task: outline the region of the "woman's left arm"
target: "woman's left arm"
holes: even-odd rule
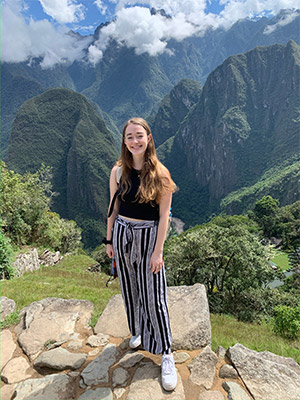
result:
[[[172,192],[165,192],[161,197],[159,205],[159,214],[160,214],[158,227],[157,236],[155,247],[150,261],[150,265],[152,272],[157,273],[160,271],[163,265],[163,248],[167,233],[168,228],[169,216],[172,199]]]

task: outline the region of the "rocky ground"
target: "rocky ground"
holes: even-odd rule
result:
[[[173,334],[174,354],[178,376],[178,387],[172,392],[166,392],[161,388],[160,371],[160,356],[152,355],[141,348],[134,352],[128,347],[129,336],[124,309],[120,295],[113,296],[93,330],[88,326],[93,310],[93,304],[83,300],[69,300],[49,298],[33,303],[21,311],[22,319],[19,326],[1,331],[1,400],[69,400],[73,399],[86,400],[107,400],[111,399],[132,400],[222,400],[226,399],[239,400],[300,400],[300,366],[292,359],[282,357],[266,352],[258,353],[238,344],[226,350],[220,347],[214,352],[210,347],[211,339],[209,313],[205,290],[202,285],[198,284],[191,287],[169,288],[168,292],[171,326]],[[6,302],[5,298],[1,298],[2,304]]]

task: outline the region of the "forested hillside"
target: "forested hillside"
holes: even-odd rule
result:
[[[282,205],[294,202],[298,199],[299,165],[299,105],[300,49],[296,42],[291,41],[286,45],[277,45],[256,48],[250,52],[230,57],[210,74],[203,88],[199,102],[190,112],[182,123],[175,137],[168,140],[159,150],[164,159],[180,189],[179,193],[174,196],[174,208],[182,219],[192,225],[203,220],[213,213],[220,213],[220,203],[223,198],[222,207],[228,212],[239,213],[248,209],[262,196],[270,193],[279,199]]]
[[[110,171],[117,158],[116,144],[112,135],[87,99],[82,95],[68,89],[52,89],[24,103],[20,109],[13,125],[10,143],[7,158],[8,166],[15,171],[21,173],[38,171],[42,163],[53,168],[53,189],[57,194],[53,199],[52,208],[64,218],[73,219],[78,223],[83,230],[83,241],[90,246],[96,246],[101,238],[105,233],[105,221],[109,196],[108,184]]]

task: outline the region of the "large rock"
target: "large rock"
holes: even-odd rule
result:
[[[59,262],[63,257],[61,256],[59,251],[58,251],[54,253],[47,249],[40,255],[39,259],[41,264],[43,265],[52,266]]]
[[[1,342],[0,351],[0,370],[3,370],[2,369],[12,357],[14,352],[16,348],[16,344],[14,343],[12,333],[7,329],[0,332],[0,344]]]
[[[204,285],[197,284],[193,286],[188,286],[172,287],[168,288],[168,304],[173,342],[172,349],[197,349],[205,346],[211,344],[211,330],[209,308],[205,289]],[[104,333],[116,337],[125,337],[130,334],[125,311],[121,295],[116,295],[110,299],[109,303],[100,317],[94,329],[97,334]]]
[[[56,374],[52,375],[49,375],[44,378],[38,379],[29,379],[17,385],[15,389],[15,395],[14,400],[69,400],[74,398],[74,393],[75,387],[74,382],[72,378],[64,374]]]
[[[94,329],[95,333],[98,334],[102,333],[116,337],[127,337],[130,333],[125,310],[122,298],[120,294],[112,297],[109,301],[107,305],[99,319]]]
[[[5,366],[1,372],[1,378],[4,382],[9,384],[16,383],[20,382],[31,377],[31,375],[26,372],[27,370],[30,366],[27,361],[24,357],[18,357],[11,359]]]
[[[16,306],[15,301],[4,296],[1,296],[1,312],[0,321],[3,322],[6,317],[16,310]]]
[[[201,348],[211,344],[211,331],[209,307],[206,293],[205,286],[201,284],[196,284],[192,286],[188,286],[172,287],[168,288],[168,305],[170,317],[170,321],[173,340],[172,344],[172,348],[178,350],[180,349],[189,350]]]
[[[91,335],[87,340],[86,344],[92,347],[94,347],[103,346],[107,344],[109,340],[109,336],[101,333],[100,333],[96,335]]]
[[[65,349],[59,347],[43,353],[34,361],[34,367],[38,367],[41,368],[45,367],[57,370],[61,370],[70,369],[74,370],[80,368],[86,360],[87,356],[86,354],[78,353],[71,353]]]
[[[300,400],[300,366],[292,359],[274,355],[268,352],[261,353],[248,349],[239,343],[228,349],[226,354],[238,372],[249,391],[256,400]]]
[[[134,366],[140,362],[144,357],[144,355],[138,352],[133,351],[133,352],[126,353],[119,361],[117,365],[125,368],[130,368]]]
[[[13,395],[15,391],[15,388],[16,384],[13,384],[11,385],[6,384],[0,387],[2,388],[0,389],[1,393],[1,400],[11,400]]]
[[[250,396],[245,392],[245,391],[238,383],[234,382],[229,382],[225,381],[227,382],[223,382],[222,386],[228,393],[228,399],[231,400],[251,400]]]
[[[206,389],[210,389],[212,386],[216,371],[216,366],[218,359],[216,355],[208,345],[198,356],[193,359],[193,360],[188,366],[191,372],[190,379],[194,384],[199,385],[203,385]]]
[[[88,323],[91,318],[94,306],[91,302],[83,300],[76,300],[74,299],[68,300],[56,298],[47,298],[33,303],[21,311],[23,317],[19,326],[21,330],[18,340],[25,353],[32,359],[35,359],[43,349],[47,342],[62,342],[68,340],[74,332],[76,324],[82,327],[88,328]]]
[[[177,373],[178,379],[177,386],[175,390],[171,392],[167,392],[162,389],[161,380],[161,367],[151,362],[147,362],[138,367],[133,377],[126,399],[129,400],[140,400],[144,399],[159,400],[185,400],[185,396],[183,387],[180,375]]]
[[[35,248],[30,251],[25,253],[23,253],[19,254],[16,259],[13,265],[16,271],[16,275],[19,276],[23,275],[26,272],[32,272],[40,268],[38,253],[36,248]]]
[[[84,384],[88,386],[101,384],[102,383],[107,383],[109,380],[109,369],[116,361],[116,357],[118,352],[115,344],[108,344],[103,350],[101,354],[84,369],[81,374]]]

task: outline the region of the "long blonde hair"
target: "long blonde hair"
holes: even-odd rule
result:
[[[175,192],[177,188],[167,168],[158,160],[154,144],[153,137],[151,137],[146,149],[144,157],[144,161],[140,175],[140,185],[136,197],[140,203],[149,202],[153,203],[154,202],[159,203],[162,193],[166,191],[171,193]],[[121,150],[121,155],[117,163],[117,165],[122,167],[122,176],[120,182],[121,197],[131,188],[130,173],[133,167],[133,158],[131,153],[127,148],[124,142],[126,130],[129,124],[141,125],[145,130],[148,136],[152,134],[149,126],[145,120],[141,118],[133,118],[128,120],[124,126]]]

